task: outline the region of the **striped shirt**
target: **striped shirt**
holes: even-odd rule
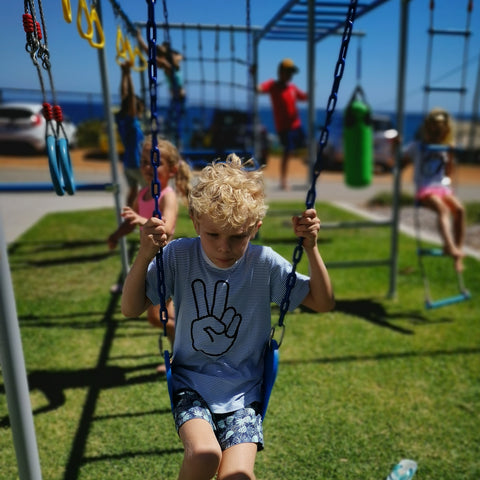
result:
[[[214,413],[224,413],[234,411],[262,398],[263,365],[265,349],[269,338],[271,323],[271,302],[280,304],[285,293],[287,277],[291,270],[290,263],[270,248],[256,245],[249,245],[243,257],[230,268],[222,269],[212,264],[202,250],[200,237],[173,240],[163,250],[166,298],[173,297],[176,314],[175,340],[173,349],[172,366],[174,392],[183,389],[196,390],[205,400]],[[296,308],[309,292],[309,278],[297,272],[297,280],[290,296],[290,310]],[[159,304],[155,259],[148,268],[146,288],[148,298],[155,304]]]

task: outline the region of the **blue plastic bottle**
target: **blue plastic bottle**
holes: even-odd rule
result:
[[[411,480],[416,472],[417,468],[417,464],[415,461],[407,459],[403,459],[395,466],[387,478],[387,480]]]

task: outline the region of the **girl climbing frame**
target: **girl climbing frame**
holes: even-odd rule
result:
[[[299,238],[293,254],[292,269],[287,278],[286,290],[280,305],[280,314],[277,324],[272,327],[269,341],[266,346],[264,366],[263,399],[261,415],[265,417],[270,397],[277,374],[279,361],[279,348],[282,342],[285,330],[285,316],[289,307],[291,292],[296,282],[296,269],[302,257],[303,251],[303,239]],[[344,70],[347,51],[352,33],[354,19],[357,6],[357,0],[351,0],[347,12],[340,50],[335,70],[334,79],[330,95],[328,99],[325,123],[321,131],[317,151],[317,159],[313,169],[312,180],[306,199],[306,209],[314,208],[316,197],[316,182],[321,172],[322,158],[323,152],[328,142],[329,128],[336,105],[338,92]],[[152,192],[155,202],[154,216],[161,218],[158,203],[161,187],[157,179],[157,170],[160,165],[160,153],[158,148],[157,137],[158,133],[157,92],[156,84],[157,70],[155,58],[156,44],[155,0],[146,0],[148,5],[147,37],[148,47],[148,65],[150,100],[152,146],[150,157],[153,170]],[[165,294],[166,290],[163,265],[163,253],[161,248],[156,256],[157,272],[157,282],[160,301],[160,319],[164,328],[164,335],[166,338],[166,326],[168,319]],[[170,351],[163,352],[166,368],[166,375],[171,405],[173,409],[172,373],[170,366]],[[166,12],[166,0],[162,0],[164,9]],[[275,338],[277,330],[281,331],[278,338]],[[247,12],[249,3],[247,0]]]

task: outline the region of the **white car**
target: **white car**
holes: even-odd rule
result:
[[[36,152],[43,152],[46,148],[45,136],[46,130],[46,121],[42,113],[42,105],[38,103],[12,103],[0,103],[0,153],[4,152],[8,149],[10,151],[17,146],[23,153],[26,150],[32,150]],[[74,147],[76,143],[76,137],[77,129],[75,125],[64,116],[63,125],[65,132],[70,147]],[[53,125],[56,131],[56,122],[53,120]]]

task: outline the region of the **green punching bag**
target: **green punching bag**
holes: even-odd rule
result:
[[[344,147],[344,171],[346,184],[351,187],[364,187],[371,184],[373,173],[373,132],[371,122],[371,111],[369,106],[364,100],[363,92],[361,88],[357,87],[344,113],[343,139]]]

